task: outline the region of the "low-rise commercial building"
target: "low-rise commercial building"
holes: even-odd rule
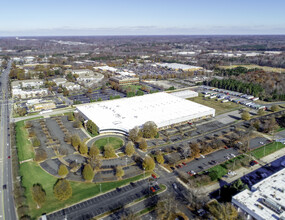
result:
[[[238,209],[238,211],[243,212],[247,215],[247,219],[268,220],[278,220],[276,219],[285,220],[285,169],[282,170],[254,185],[252,187],[251,191],[246,189],[233,197],[232,202]]]
[[[141,126],[148,121],[153,121],[158,127],[160,129],[168,128],[172,125],[178,125],[192,121],[215,116],[215,109],[193,102],[175,96],[164,92],[150,94],[142,96],[138,96],[130,98],[107,101],[96,103],[85,104],[77,107],[78,112],[87,120],[92,120],[98,127],[100,133],[115,132],[127,134],[129,130],[137,126]]]

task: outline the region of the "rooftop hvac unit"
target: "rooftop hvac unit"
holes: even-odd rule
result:
[[[273,200],[269,198],[261,198],[260,201],[261,203],[276,213],[280,215],[283,211],[282,212],[282,207],[277,203]]]

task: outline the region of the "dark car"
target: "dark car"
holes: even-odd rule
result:
[[[7,185],[5,183],[3,186],[3,189],[7,189]]]
[[[130,185],[134,187],[135,185],[136,187],[136,184],[132,182],[130,182]]]
[[[153,186],[155,190],[159,190],[161,188],[157,185]]]

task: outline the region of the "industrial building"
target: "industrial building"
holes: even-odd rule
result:
[[[271,176],[252,186],[251,191],[246,189],[233,197],[232,202],[238,209],[238,211],[243,212],[247,215],[247,219],[268,220],[274,220],[278,219],[283,220],[285,219],[285,169],[283,169]]]
[[[188,99],[186,98],[191,98],[198,97],[198,93],[194,91],[190,90],[180,90],[182,91],[178,91],[170,92],[170,94],[181,98]]]
[[[203,70],[203,68],[202,67],[189,65],[176,63],[156,63],[157,66],[163,67],[175,70],[192,71]]]
[[[98,127],[100,133],[113,132],[128,134],[129,130],[137,126],[142,126],[145,122],[150,121],[155,122],[159,129],[167,128],[171,125],[186,123],[190,121],[195,121],[203,118],[215,116],[215,110],[212,108],[204,106],[164,92],[151,94],[129,98],[107,101],[96,103],[85,104],[77,107],[77,111],[87,120],[92,120]]]

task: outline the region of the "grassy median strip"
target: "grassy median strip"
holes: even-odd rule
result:
[[[25,128],[25,121],[20,121],[15,124],[16,134],[16,142],[18,154],[19,161],[22,161],[34,158],[34,151],[30,141],[29,141],[28,137],[28,133],[26,129]]]
[[[266,145],[256,149],[251,152],[251,153],[255,158],[259,159],[272,153],[285,147],[285,145],[283,143],[277,142],[272,142],[274,143],[270,143]]]

